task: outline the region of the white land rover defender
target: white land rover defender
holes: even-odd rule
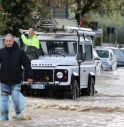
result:
[[[24,76],[24,82],[22,86],[22,92],[25,93],[30,93],[30,91],[35,90],[41,90],[41,91],[46,89],[49,90],[49,89],[54,91],[52,92],[56,92],[53,90],[63,90],[69,92],[72,98],[74,99],[80,96],[81,93],[85,92],[87,95],[92,96],[94,95],[95,89],[94,84],[95,86],[95,66],[93,56],[93,43],[91,37],[90,39],[90,35],[92,35],[95,33],[90,29],[74,27],[66,27],[66,29],[64,32],[48,33],[39,33],[39,38],[44,54],[44,55],[39,57],[38,59],[34,60],[31,61],[31,65],[33,72],[33,79],[34,83],[32,85],[28,85]]]

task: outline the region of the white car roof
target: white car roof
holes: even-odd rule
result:
[[[97,49],[102,50],[110,50],[108,48],[100,46],[95,47],[96,51]]]
[[[64,33],[62,34],[63,33],[58,34],[54,34],[50,33],[52,34],[48,33],[50,34],[39,34],[38,37],[40,41],[78,41],[78,36],[76,35],[72,35]],[[85,37],[85,40],[83,36],[81,36],[80,38],[80,42],[81,41],[84,43],[93,43],[91,38],[89,37]]]
[[[119,49],[116,47],[107,47],[105,48],[112,49]]]

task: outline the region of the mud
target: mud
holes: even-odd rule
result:
[[[23,113],[24,113],[25,120],[19,121],[13,119],[14,112],[11,108],[10,113],[10,120],[7,122],[0,122],[0,127],[124,127],[124,83],[124,68],[122,67],[113,72],[104,72],[99,75],[96,80],[96,89],[98,92],[94,97],[90,97],[82,96],[79,98],[75,100],[66,99],[64,98],[60,99],[52,98],[32,98],[27,97],[27,104],[26,108]]]

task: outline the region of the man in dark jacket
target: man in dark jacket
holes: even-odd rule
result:
[[[31,65],[30,61],[22,49],[20,49],[18,45],[14,40],[13,36],[11,34],[7,34],[5,38],[5,43],[4,41],[5,47],[0,50],[0,62],[1,66],[0,71],[0,83],[1,81],[0,88],[1,88],[0,91],[0,121],[4,121],[10,119],[8,118],[9,108],[9,95],[11,95],[11,98],[14,106],[15,112],[15,118],[20,119],[22,118],[22,112],[25,106],[25,99],[23,95],[21,94],[20,90],[21,90],[22,72],[22,66],[24,67],[27,78],[28,83],[30,84],[33,82],[32,77]]]

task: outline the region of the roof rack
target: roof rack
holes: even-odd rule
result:
[[[36,34],[39,35],[55,35],[58,36],[56,35],[60,36],[58,35],[65,36],[63,35],[68,36],[73,36],[77,35],[78,32],[79,35],[88,36],[95,36],[95,33],[92,29],[88,28],[73,27],[71,26],[65,26],[65,28],[57,29],[56,29],[52,32],[46,32],[48,31],[44,32],[39,32],[35,31]],[[28,30],[22,30],[23,32],[28,33]]]
[[[53,31],[55,30],[53,29],[57,29],[57,25],[58,25],[57,21],[53,18],[49,18],[51,17],[47,18],[42,18],[41,21],[41,25],[40,26],[42,30]]]
[[[86,31],[90,32],[94,31],[90,28],[77,27],[67,26],[65,28],[66,30],[70,30],[74,31],[72,30],[79,31]]]
[[[82,34],[88,36],[95,36],[95,32],[90,28],[86,28],[78,27],[67,26],[66,25],[65,30],[69,32],[73,32],[77,31],[79,33],[77,34]]]

